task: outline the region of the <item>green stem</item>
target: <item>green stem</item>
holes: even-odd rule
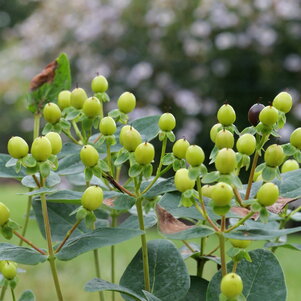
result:
[[[3,301],[4,299],[5,294],[7,289],[7,285],[3,285],[3,286],[1,290],[0,301]]]
[[[32,205],[32,196],[29,196],[28,199],[27,203],[27,207],[25,217],[25,219],[22,232],[22,236],[25,237],[29,221],[29,218]],[[23,242],[22,238],[21,240],[20,238],[19,245],[20,246],[22,246]]]
[[[144,221],[142,205],[142,198],[138,198],[136,202],[136,205],[139,223],[140,230],[144,232],[141,236],[142,252],[143,263],[144,279],[145,290],[150,292],[150,285],[149,268],[148,253],[146,236],[145,232]]]
[[[15,292],[14,294],[14,290],[11,286],[11,292],[13,301],[16,301]]]
[[[34,116],[34,122],[33,135],[33,139],[37,138],[39,136],[40,126],[40,122],[41,114],[39,113],[35,113]]]
[[[235,273],[237,268],[238,262],[239,261],[234,261],[232,271],[232,273]]]
[[[78,127],[76,122],[74,121],[76,120],[72,120],[72,125],[74,129],[76,134],[80,139],[83,143],[84,141],[84,139]]]
[[[114,177],[114,173],[112,163],[111,155],[110,144],[108,143],[106,143],[107,160],[107,162],[109,167],[110,173],[110,174],[113,178]]]
[[[103,107],[103,103],[100,99],[100,120],[103,119],[104,115]]]
[[[111,282],[114,283],[115,283],[115,245],[112,245],[111,248]],[[114,209],[111,216],[112,218],[111,226],[114,228],[117,226],[117,215]],[[115,301],[115,293],[116,292],[112,291],[112,301]]]
[[[221,263],[222,276],[225,276],[227,273],[226,261],[225,252],[225,239],[224,235],[225,227],[226,223],[225,216],[222,216],[221,225],[221,231],[222,232],[218,233],[219,237],[220,253]]]
[[[64,130],[63,131],[67,137],[71,139],[75,144],[82,145],[81,143],[74,138],[70,132],[71,131]]]
[[[245,216],[245,217],[239,220],[236,224],[229,228],[225,230],[225,233],[227,233],[235,229],[241,225],[247,220],[254,215],[255,212],[251,211]]]
[[[93,251],[94,257],[95,269],[97,278],[101,279],[100,265],[99,261],[99,257],[98,250],[96,249],[94,250]],[[103,291],[99,292],[99,297],[100,301],[105,301]]]

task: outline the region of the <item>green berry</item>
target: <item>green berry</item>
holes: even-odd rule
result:
[[[232,133],[229,131],[224,129],[217,132],[215,139],[215,143],[218,149],[227,148],[233,148],[234,144],[234,137]]]
[[[266,183],[261,186],[257,193],[257,199],[260,204],[264,206],[270,206],[274,204],[278,199],[279,195],[279,191],[278,186],[277,186],[273,183],[269,183]]]
[[[14,158],[19,159],[25,157],[28,153],[29,149],[28,145],[24,139],[20,137],[16,136],[9,139],[7,147],[8,149],[8,153]]]
[[[267,106],[260,112],[259,117],[260,122],[261,122],[265,125],[270,127],[274,125],[277,122],[278,118],[278,111],[275,107],[271,106]]]
[[[85,115],[90,118],[93,118],[99,115],[100,115],[101,109],[101,104],[97,97],[89,97],[91,98],[87,98],[84,103],[82,109]]]
[[[45,137],[50,141],[52,149],[52,154],[55,155],[57,154],[61,151],[62,147],[62,141],[61,137],[58,133],[54,132],[50,132],[46,134]]]
[[[214,189],[214,185],[207,185],[209,184],[202,186],[201,191],[203,196],[209,198],[211,198],[213,189]]]
[[[227,174],[233,172],[236,167],[236,157],[235,152],[231,149],[223,148],[223,149],[219,151],[216,157],[215,164],[216,169],[221,173],[223,174]]]
[[[52,153],[52,149],[51,142],[45,136],[41,136],[34,139],[34,140],[31,147],[31,153],[34,158],[38,161],[45,161],[50,157]]]
[[[11,280],[15,278],[17,274],[17,265],[14,263],[9,261],[5,261],[5,262],[2,267],[2,274],[7,280]]]
[[[137,147],[141,142],[142,144],[142,139],[140,134],[137,130],[130,126],[129,129],[126,125],[126,127],[123,131],[123,128],[120,133],[120,141],[124,148],[130,152],[134,152]]]
[[[202,164],[204,162],[205,156],[204,152],[202,148],[196,145],[191,145],[187,148],[186,155],[186,162],[192,166],[198,166]]]
[[[281,173],[285,173],[291,171],[299,169],[299,164],[296,160],[290,159],[291,160],[286,160],[283,164],[281,168]]]
[[[222,207],[225,206],[229,205],[234,194],[233,195],[233,190],[231,186],[229,184],[222,182],[218,182],[220,183],[215,184],[211,194],[211,197],[213,201],[214,206]]]
[[[150,163],[154,160],[155,152],[154,146],[150,143],[145,142],[138,145],[134,153],[136,161],[140,164],[145,165]]]
[[[229,211],[231,208],[231,206],[230,205],[222,206],[217,206],[213,205],[213,212],[217,215],[221,216],[225,216]]]
[[[301,149],[301,127],[300,127],[296,129],[292,132],[292,133],[290,137],[290,143],[295,147],[299,149]]]
[[[94,93],[101,93],[105,92],[108,88],[108,83],[107,79],[103,76],[102,75],[98,75],[94,77],[91,83],[91,88]]]
[[[95,166],[98,162],[99,158],[99,155],[96,149],[91,145],[86,145],[84,146],[83,146],[80,152],[80,158],[83,164],[87,167],[91,167]]]
[[[103,190],[98,186],[89,186],[84,192],[81,199],[81,203],[84,208],[91,211],[95,210],[101,206],[103,199]]]
[[[70,106],[71,102],[71,92],[68,90],[65,90],[61,91],[58,95],[58,106],[59,106],[61,110],[65,109],[65,108]]]
[[[184,159],[186,156],[186,152],[189,146],[190,146],[189,142],[185,139],[180,139],[176,141],[173,146],[172,151],[175,157],[176,157],[180,159]]]
[[[0,203],[0,226],[4,225],[9,219],[10,215],[10,212],[6,205],[1,202]]]
[[[83,106],[88,97],[84,89],[80,88],[75,88],[71,93],[70,102],[71,106],[72,106],[77,109],[82,109]]]
[[[132,112],[135,108],[136,104],[136,100],[135,95],[129,92],[125,92],[119,97],[118,102],[118,107],[120,111],[126,114]]]
[[[229,240],[233,247],[237,248],[241,248],[244,249],[248,247],[251,243],[251,241],[249,240],[245,240],[233,239],[229,239]]]
[[[182,169],[177,170],[174,178],[175,185],[178,191],[183,192],[184,192],[187,190],[194,188],[195,184],[195,181],[191,179],[190,178],[188,174],[188,169],[184,168],[180,168]]]
[[[273,102],[273,106],[277,109],[282,112],[287,113],[291,110],[292,106],[292,97],[289,93],[285,92],[281,92],[274,98]]]
[[[239,138],[237,141],[236,146],[239,153],[245,154],[249,156],[253,154],[256,148],[256,140],[254,136],[250,134],[247,133],[239,137]]]
[[[228,126],[234,123],[236,119],[236,114],[232,106],[228,104],[223,104],[219,109],[217,113],[217,118],[219,122],[220,123],[225,126]]]
[[[119,135],[119,140],[121,145],[123,145],[122,137],[125,135],[123,134],[133,126],[130,125],[126,125],[122,127]]]
[[[238,274],[234,273],[229,273],[223,277],[221,283],[220,288],[223,295],[230,299],[238,296],[241,295],[241,294],[243,290],[243,283],[241,278]]]
[[[116,131],[116,124],[113,118],[108,116],[103,118],[102,118],[99,125],[99,129],[102,134],[106,136],[109,135],[113,135]]]
[[[54,124],[58,122],[60,120],[61,116],[61,111],[59,107],[59,106],[54,103],[47,103],[44,107],[43,112],[43,116],[46,121],[52,124]]]
[[[283,162],[285,158],[285,155],[281,146],[276,144],[272,144],[274,145],[270,145],[266,150],[264,155],[264,159],[267,165],[271,167],[275,167],[280,166]]]
[[[220,123],[216,123],[218,124],[213,125],[210,131],[210,138],[213,143],[215,143],[216,136],[218,132],[222,129],[222,124]]]
[[[175,128],[176,124],[176,120],[172,113],[165,113],[161,115],[159,120],[158,122],[159,128],[163,131],[171,131]]]

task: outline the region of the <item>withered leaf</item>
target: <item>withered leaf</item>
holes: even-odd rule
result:
[[[267,207],[268,211],[269,211],[273,213],[278,214],[282,211],[285,206],[291,202],[292,202],[300,198],[301,197],[289,198],[285,198],[279,197],[279,199],[271,206]]]
[[[243,218],[244,217],[250,212],[250,210],[246,208],[238,207],[233,207],[232,206],[231,211],[234,213],[238,215]],[[254,213],[254,214],[251,218],[255,220],[257,220],[259,216],[259,213]]]
[[[104,204],[109,207],[113,207],[114,203],[114,199],[113,199],[109,198],[111,199],[105,199],[103,200],[103,204]]]

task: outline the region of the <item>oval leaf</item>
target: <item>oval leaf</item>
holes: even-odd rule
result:
[[[179,300],[182,301],[205,301],[206,299],[206,293],[209,282],[207,280],[200,278],[196,276],[190,276],[190,288],[186,296],[182,299]]]
[[[32,291],[31,290],[28,290],[24,291],[18,300],[19,301],[35,301],[36,299]]]

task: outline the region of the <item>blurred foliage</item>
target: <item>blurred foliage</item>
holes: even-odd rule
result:
[[[74,82],[86,88],[90,94],[90,81],[97,71],[107,76],[110,84],[109,94],[114,101],[125,90],[130,90],[137,96],[139,108],[132,117],[138,117],[140,108],[150,114],[160,111],[171,111],[176,115],[178,122],[178,136],[185,136],[192,142],[198,143],[207,151],[212,145],[209,141],[209,129],[216,121],[216,108],[226,100],[235,107],[237,114],[237,124],[240,130],[247,125],[247,112],[249,107],[261,97],[264,104],[268,104],[279,91],[287,89],[292,93],[296,106],[289,119],[291,124],[297,125],[301,115],[300,93],[301,61],[301,5],[299,0],[242,0],[196,0],[192,1],[172,0],[107,0],[74,1],[52,0],[37,3],[38,7],[21,23],[6,30],[5,45],[0,54],[0,93],[2,97],[1,103],[7,103],[8,113],[21,114],[14,108],[20,106],[19,98],[26,93],[32,77],[57,56],[59,52],[64,51],[70,56]],[[18,134],[16,124],[11,123],[5,135]],[[282,130],[285,138],[293,130],[288,126]],[[22,128],[30,130],[18,114],[19,125],[23,122]],[[16,4],[16,11],[21,8]],[[113,108],[111,103],[107,109]]]

